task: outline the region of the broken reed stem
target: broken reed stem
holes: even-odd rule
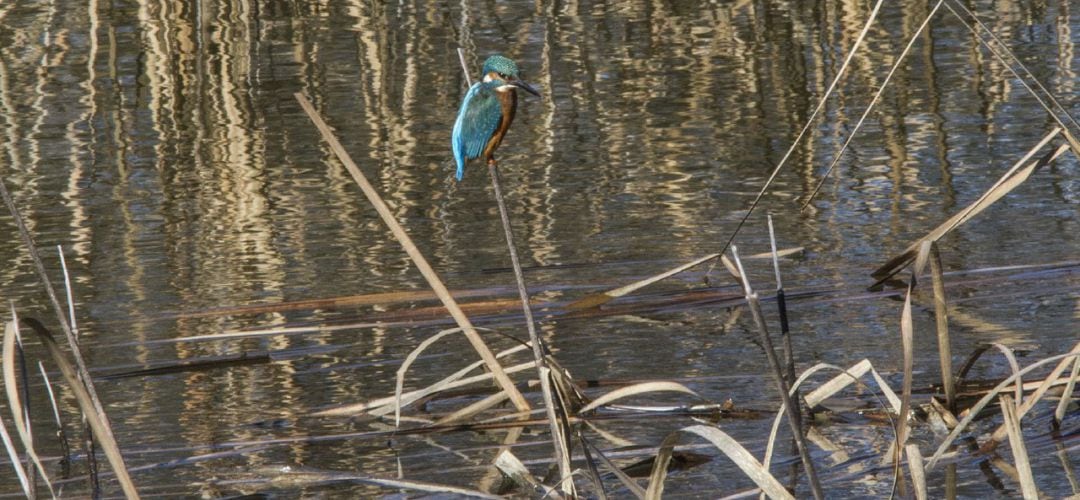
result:
[[[767,223],[769,232],[772,260],[776,283],[776,298],[781,330],[785,372],[786,379],[788,384],[794,384],[796,379],[793,350],[787,313],[785,295],[780,270],[775,231],[771,214],[767,214]],[[791,483],[790,488],[793,492],[796,488],[798,477],[798,462],[791,462]],[[798,409],[801,418],[804,406],[797,387],[792,393],[792,401],[799,403]],[[793,437],[790,448],[792,454],[798,453],[798,445]],[[807,415],[811,415],[808,407]]]
[[[784,374],[769,335],[766,323],[763,316],[757,294],[753,290],[738,255],[736,246],[732,244],[731,249],[733,259],[738,267],[739,273],[742,277],[745,295],[761,340],[762,346],[781,395],[793,437],[796,442],[801,460],[805,469],[814,498],[820,500],[824,498],[821,486],[816,474],[806,443],[805,437],[802,432],[801,413],[789,394],[789,385],[785,380]]]
[[[941,258],[937,243],[933,240],[930,245],[930,266],[931,270],[937,335],[941,375],[941,383],[945,394],[946,406],[952,413],[956,414],[955,399],[955,386],[952,372],[951,345],[949,331],[947,307]]]
[[[311,103],[303,94],[298,92],[294,96],[330,147],[331,151],[345,167],[433,290],[483,360],[501,388],[506,391],[518,411],[528,411],[531,407],[506,373],[436,273],[397,220],[379,194],[356,165]]]
[[[492,160],[488,166],[495,195],[515,277],[537,370],[540,378],[546,415],[549,421],[556,461],[559,465],[561,483],[565,494],[572,495],[573,481],[568,481],[571,471],[567,440],[559,425],[558,417],[551,393],[550,384],[545,382],[548,372],[544,347],[536,329],[528,293],[518,255],[511,225],[502,192],[497,163]]]
[[[782,284],[777,246],[773,222],[771,214],[768,214],[767,218],[774,271],[776,282],[776,297],[781,329],[781,335],[784,351],[784,363],[786,370],[787,380],[789,384],[793,383],[796,378],[793,350],[788,319],[784,289]],[[796,394],[796,400],[800,399]]]

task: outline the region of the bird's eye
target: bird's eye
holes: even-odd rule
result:
[[[500,73],[502,72],[498,73],[501,78],[506,79],[507,77],[508,76],[504,73]]]

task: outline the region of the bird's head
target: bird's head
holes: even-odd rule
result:
[[[540,96],[539,92],[533,87],[521,79],[519,69],[517,65],[513,60],[501,55],[492,55],[485,61],[482,72],[483,72],[483,82],[497,82],[501,83],[500,90],[505,86],[508,90],[515,88],[520,88],[538,97]]]

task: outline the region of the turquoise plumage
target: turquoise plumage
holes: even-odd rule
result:
[[[494,162],[494,153],[513,120],[516,109],[516,94],[515,89],[520,88],[538,96],[538,92],[520,78],[518,67],[513,61],[500,55],[492,55],[484,64],[481,80],[470,87],[461,105],[452,133],[452,147],[457,168],[455,178],[460,181],[463,177],[465,165],[468,160],[484,157],[489,163]]]

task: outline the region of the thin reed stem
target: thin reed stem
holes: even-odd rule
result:
[[[784,374],[770,337],[757,294],[752,289],[747,276],[738,255],[736,246],[732,245],[731,250],[733,259],[738,267],[740,276],[742,276],[745,295],[755,323],[764,350],[773,375],[777,384],[793,436],[796,442],[800,457],[808,477],[812,493],[815,499],[820,500],[824,498],[821,486],[819,481],[802,432],[801,413],[789,394],[789,385],[785,379]]]

